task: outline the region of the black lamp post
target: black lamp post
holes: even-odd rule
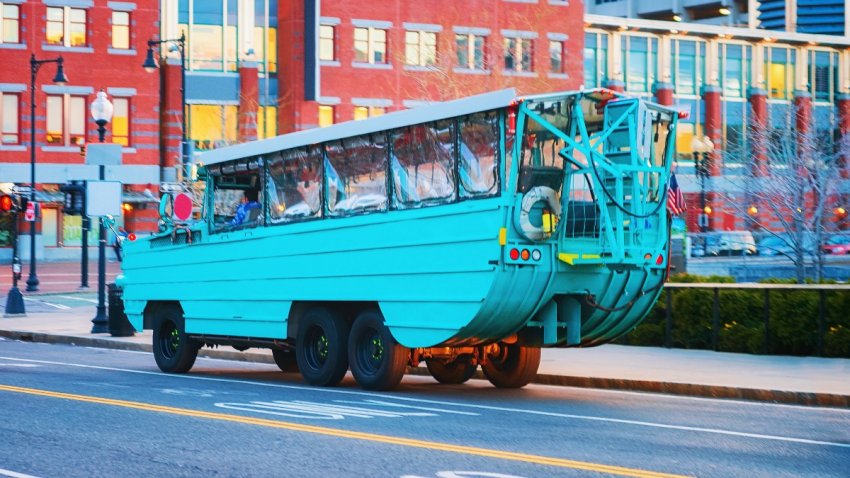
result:
[[[20,210],[20,198],[18,197],[11,200],[10,212],[12,213],[12,286],[7,295],[4,317],[26,316],[25,306],[22,295],[18,287],[18,280],[21,274],[21,267],[20,260],[18,256],[18,247],[17,243],[18,237],[18,228],[17,228]],[[8,196],[3,199],[11,197]]]
[[[103,222],[103,218],[99,219],[98,270],[98,302],[96,315],[92,320],[93,325],[91,333],[104,333],[108,332],[108,324],[105,301],[105,273],[106,259],[105,255],[106,237],[106,230]],[[113,105],[108,99],[106,93],[102,90],[97,93],[97,99],[91,103],[90,112],[93,119],[98,126],[99,141],[103,144],[106,131],[105,125],[112,119],[114,110]],[[105,180],[105,167],[102,163],[99,167],[99,181]]]
[[[145,62],[143,63],[143,67],[149,74],[160,68],[154,53],[154,47],[166,43],[171,44],[170,51],[178,51],[180,56],[181,74],[181,107],[182,129],[181,152],[181,162],[183,177],[188,179],[190,158],[187,130],[186,107],[186,74],[185,51],[185,33],[181,33],[181,35],[178,39],[162,40],[148,40],[148,49]]]
[[[31,184],[30,201],[35,205],[36,187],[36,156],[35,125],[36,121],[35,114],[35,86],[36,76],[41,66],[46,63],[57,63],[57,71],[55,76],[53,82],[60,85],[67,83],[68,79],[64,72],[63,64],[65,63],[61,56],[55,59],[37,60],[33,53],[30,60],[31,72],[31,100],[30,104],[31,108],[30,120],[31,126],[31,142],[30,146],[31,158]],[[28,278],[26,282],[27,286],[25,291],[38,291],[39,280],[37,276],[36,267],[36,217],[30,224],[30,269]]]
[[[691,142],[695,165],[695,170],[700,183],[700,219],[698,223],[701,232],[708,232],[708,216],[712,210],[707,206],[706,193],[706,181],[709,175],[710,165],[709,166],[710,154],[714,148],[713,142],[707,135],[701,139],[695,135]]]

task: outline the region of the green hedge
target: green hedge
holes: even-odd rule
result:
[[[768,343],[765,349],[764,310],[764,290],[749,290],[719,289],[719,327],[716,346],[719,351],[784,355],[817,355],[819,300],[819,291],[770,290],[770,309]],[[713,289],[672,289],[672,346],[676,348],[699,349],[712,349],[713,324],[712,319]],[[823,347],[823,356],[850,358],[850,291],[825,291],[825,321]],[[620,342],[632,345],[665,346],[665,324],[668,292],[666,290],[644,321]],[[722,276],[703,277],[681,274],[672,276],[671,282],[689,283],[706,282],[734,283],[733,278]],[[767,283],[793,283],[793,281],[771,280]]]

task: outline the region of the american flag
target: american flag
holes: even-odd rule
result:
[[[686,209],[686,205],[684,200],[684,196],[681,189],[679,187],[675,174],[671,172],[669,189],[667,199],[667,208],[670,213],[675,216],[681,215]]]

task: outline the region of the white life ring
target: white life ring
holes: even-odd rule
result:
[[[558,197],[558,193],[552,188],[545,186],[538,186],[533,188],[523,195],[520,205],[518,216],[519,227],[523,235],[529,239],[535,241],[545,240],[551,235],[551,231],[545,231],[542,225],[536,226],[531,223],[529,217],[529,213],[534,205],[539,202],[546,202],[549,208],[556,217],[560,218],[560,201]]]

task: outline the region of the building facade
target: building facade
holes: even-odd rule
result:
[[[836,139],[850,133],[850,38],[837,36],[776,32],[767,37],[763,30],[585,15],[584,87],[607,87],[652,99],[661,104],[672,106],[689,115],[679,123],[677,135],[678,178],[689,206],[688,230],[698,231],[698,214],[703,208],[703,197],[710,209],[708,230],[735,230],[748,228],[748,214],[721,197],[744,193],[735,178],[749,174],[746,167],[757,146],[754,135],[768,127],[792,130],[819,130]],[[695,165],[702,155],[709,155],[708,180],[701,185]],[[695,151],[695,138],[707,137],[711,139],[706,152]],[[845,171],[838,189],[849,193]]]
[[[161,178],[159,119],[159,80],[154,76],[146,75],[141,67],[146,50],[146,41],[158,32],[159,6],[155,0],[127,2],[100,0],[53,0],[35,1],[1,0],[0,51],[5,66],[0,71],[0,126],[0,188],[7,190],[13,185],[30,185],[31,165],[34,160],[37,186],[36,200],[41,204],[41,215],[36,222],[37,256],[43,256],[45,251],[60,251],[64,246],[76,251],[68,257],[78,257],[82,237],[81,217],[62,214],[63,194],[58,191],[59,186],[71,180],[98,179],[98,166],[86,165],[82,147],[98,140],[97,128],[89,113],[89,107],[99,91],[105,91],[114,105],[114,118],[107,128],[106,141],[122,144],[122,165],[106,167],[106,179],[124,183],[123,205],[125,225],[130,229],[149,230],[156,227],[154,200]],[[31,86],[31,61],[54,60],[61,57],[69,81],[65,84],[53,83],[58,64],[50,62],[41,64]],[[28,244],[29,228],[27,223],[20,222],[21,244]],[[29,255],[29,248],[23,247],[20,252],[25,260]],[[89,244],[96,244],[95,229],[90,235]],[[7,233],[2,244],[8,250],[10,238]],[[1,227],[8,231],[10,218]]]
[[[413,0],[385,2],[262,0],[162,0],[161,38],[176,38],[185,33],[188,43],[187,97],[190,132],[196,152],[244,141],[409,108],[430,101],[444,100],[510,86],[525,92],[572,89],[581,85],[582,5],[564,0],[481,0],[466,2],[461,12],[452,0],[431,1],[426,9]],[[179,113],[180,100],[171,84],[179,84],[179,68],[172,54],[164,70],[164,112]],[[165,149],[172,158],[179,153],[178,130],[163,130]],[[161,54],[170,56],[164,46]]]
[[[695,23],[752,28],[758,26],[758,0],[586,0],[585,5],[585,10],[588,14],[641,19],[670,21],[686,23]]]

